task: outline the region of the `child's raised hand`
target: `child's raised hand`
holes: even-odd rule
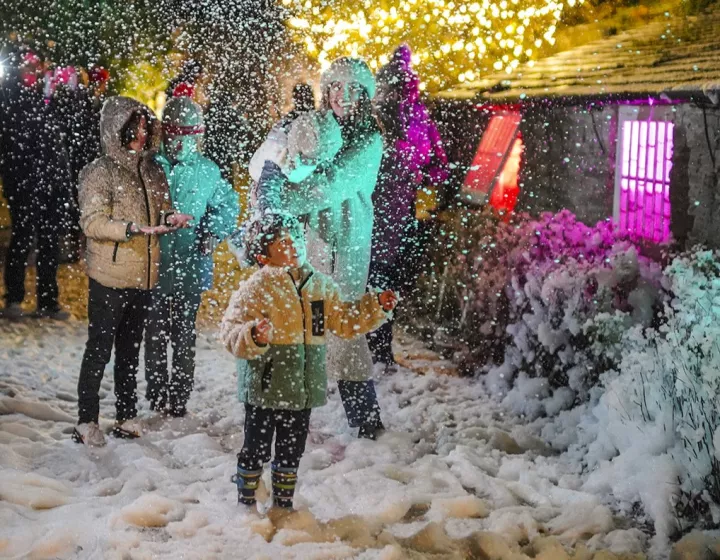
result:
[[[273,335],[273,326],[267,317],[258,322],[255,326],[253,330],[253,338],[256,344],[263,346],[268,344],[271,342]]]
[[[378,298],[381,305],[385,311],[392,311],[396,306],[398,302],[398,299],[395,293],[391,290],[386,290],[379,294]]]

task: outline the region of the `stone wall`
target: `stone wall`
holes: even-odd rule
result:
[[[547,210],[556,211],[565,207],[576,214],[580,220],[590,225],[613,216],[613,174],[615,154],[616,107],[611,107],[591,111],[583,107],[570,106],[526,111],[520,130],[525,145],[524,160],[521,169],[521,197],[519,201],[519,207],[534,214]]]
[[[673,168],[671,174],[672,229],[675,237],[689,244],[703,243],[713,247],[720,247],[720,109],[711,107],[699,107],[695,105],[685,104],[676,107],[675,118],[674,149]]]

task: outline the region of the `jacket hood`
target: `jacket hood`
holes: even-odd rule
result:
[[[103,105],[100,120],[100,133],[101,145],[103,154],[107,155],[120,162],[126,162],[130,159],[135,159],[132,153],[125,149],[122,145],[120,137],[121,130],[135,110],[142,109],[146,110],[148,114],[154,117],[154,113],[145,105],[131,98],[120,96],[115,96],[107,99]],[[148,126],[149,135],[147,142],[153,146],[152,126]]]
[[[408,88],[417,85],[418,79],[416,73],[411,69],[410,65],[402,61],[394,60],[379,69],[376,75],[377,86],[380,88],[387,87],[403,91]]]
[[[376,80],[377,86],[380,92],[375,100],[381,103],[384,102],[384,94],[394,91],[399,92],[403,100],[409,100],[414,102],[420,97],[420,83],[418,75],[411,67],[411,53],[407,45],[401,45],[393,54],[392,60],[387,64],[379,69],[376,75]]]

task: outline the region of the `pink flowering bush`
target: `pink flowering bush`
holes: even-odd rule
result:
[[[535,220],[522,214],[506,221],[488,213],[460,217],[447,228],[457,236],[451,243],[445,243],[438,252],[445,260],[434,270],[444,281],[435,281],[436,293],[442,287],[447,313],[438,315],[449,340],[453,341],[454,356],[466,373],[486,372],[485,381],[491,391],[506,396],[517,381],[541,378],[543,382],[531,382],[532,390],[550,395],[555,388],[568,387],[580,398],[595,383],[600,372],[611,364],[603,363],[607,358],[601,348],[607,333],[585,329],[586,322],[599,313],[619,311],[626,312],[628,322],[650,323],[658,295],[659,267],[639,255],[633,244],[618,237],[610,222],[601,222],[592,227],[577,221],[570,211],[547,213]],[[537,409],[520,411],[534,414],[548,411]],[[455,250],[455,257],[447,259],[448,250]]]
[[[432,342],[439,348],[447,348],[468,374],[473,374],[514,413],[536,418],[545,442],[574,459],[587,476],[583,489],[611,493],[632,512],[638,506],[654,523],[656,545],[665,549],[668,541],[693,528],[717,528],[720,518],[720,353],[720,252],[698,248],[675,255],[665,268],[641,255],[636,245],[619,237],[605,221],[592,227],[577,222],[572,214],[564,211],[534,219],[522,215],[505,222],[489,214],[458,215],[441,227],[433,270],[424,280],[435,323],[441,325]]]
[[[638,254],[637,248],[631,242],[618,238],[610,222],[601,222],[592,227],[581,224],[568,210],[554,214],[545,214],[537,220],[528,220],[516,229],[519,238],[517,246],[509,250],[501,260],[508,275],[505,292],[510,308],[503,362],[486,367],[488,388],[503,395],[511,390],[516,379],[544,378],[548,383],[540,388],[548,394],[559,387],[569,387],[579,398],[585,398],[587,390],[597,382],[598,375],[609,366],[606,352],[599,351],[597,333],[584,327],[596,314],[620,311],[628,313],[628,322],[650,324],[659,292],[660,268]],[[548,411],[540,409],[524,410],[525,391],[521,391],[519,412],[534,414]],[[475,279],[482,283],[482,269]],[[530,384],[535,392],[539,386],[536,382]]]

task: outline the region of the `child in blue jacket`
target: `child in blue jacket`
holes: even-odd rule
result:
[[[204,131],[202,108],[188,97],[177,97],[169,100],[165,108],[163,119],[163,143],[161,151],[156,158],[166,175],[173,204],[179,211],[194,216],[195,226],[161,238],[161,260],[159,285],[152,294],[152,306],[149,312],[145,340],[145,365],[147,385],[147,397],[153,410],[167,412],[176,417],[184,417],[194,381],[196,332],[195,322],[203,291],[211,288],[213,279],[213,264],[212,253],[217,245],[235,230],[239,213],[238,196],[229,183],[222,178],[219,167],[199,152],[199,143]],[[168,340],[173,348],[171,377],[168,376]]]

